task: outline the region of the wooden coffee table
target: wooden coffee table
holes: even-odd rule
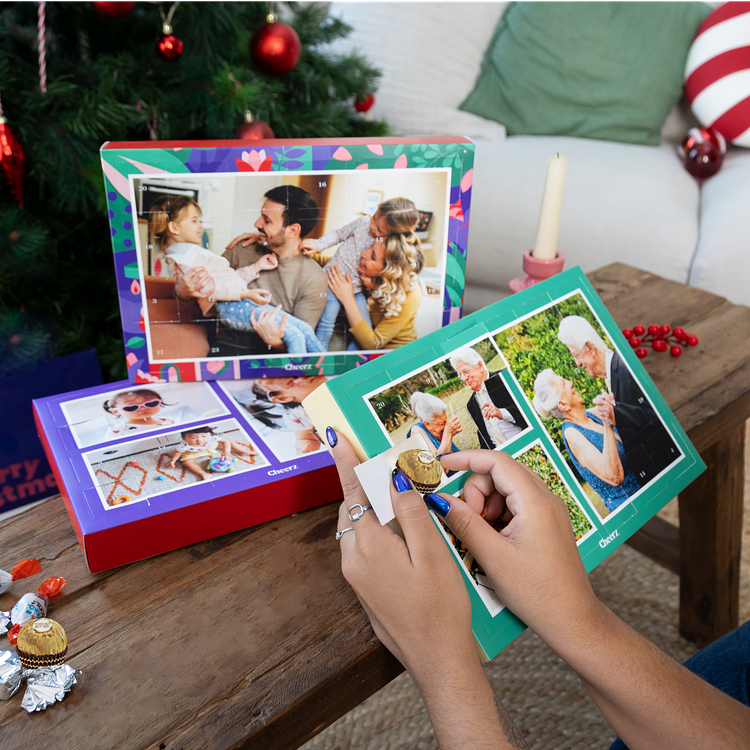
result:
[[[654,323],[679,325],[698,336],[701,343],[677,358],[651,351],[642,363],[707,465],[707,470],[679,496],[680,530],[656,517],[628,542],[632,546],[680,575],[680,634],[702,647],[738,625],[739,583],[743,507],[745,423],[750,413],[750,308],[732,304],[722,297],[620,264],[613,264],[587,276],[621,328]]]
[[[3,750],[39,747],[134,750],[237,750],[241,748],[296,748],[394,678],[403,669],[375,637],[357,599],[341,575],[338,544],[334,540],[337,511],[335,503],[97,575],[88,574],[61,500],[56,497],[0,525],[0,564],[7,567],[22,557],[39,557],[43,572],[0,596],[0,609],[9,609],[21,594],[36,588],[45,577],[62,574],[68,581],[66,596],[50,605],[50,616],[61,621],[69,636],[69,663],[83,670],[83,678],[63,703],[31,717],[20,708],[20,695],[0,705],[0,733]],[[680,532],[653,521],[636,541],[638,547],[681,574],[681,632],[702,644],[736,625],[742,504],[744,423],[750,414],[750,309],[732,305],[721,298],[623,265],[613,265],[589,275],[620,326],[655,322],[682,325],[699,336],[701,344],[678,359],[651,353],[644,363],[710,467],[680,498]]]

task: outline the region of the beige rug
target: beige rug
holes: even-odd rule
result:
[[[527,631],[486,666],[490,680],[533,750],[576,750],[608,748],[615,736],[583,689],[574,673],[535,635]],[[695,647],[680,637],[678,630],[679,584],[678,577],[624,545],[591,573],[592,583],[599,596],[611,609],[642,634],[679,661],[683,661],[695,652]],[[302,747],[306,750],[432,750],[438,748],[426,711],[410,678],[403,674]],[[749,421],[745,459],[745,505],[740,602],[740,623],[750,619],[750,425]],[[676,504],[673,500],[659,515],[676,524]]]

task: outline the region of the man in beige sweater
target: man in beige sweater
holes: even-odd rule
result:
[[[255,331],[239,331],[217,324],[215,335],[211,337],[211,356],[228,356],[277,353],[285,352],[283,339],[286,323],[286,316],[275,322],[279,309],[306,322],[314,329],[326,305],[328,289],[326,276],[319,264],[301,253],[301,241],[313,228],[318,220],[319,209],[311,195],[301,188],[289,185],[282,185],[267,191],[259,219],[254,223],[260,237],[255,238],[255,233],[244,233],[230,242],[224,255],[234,269],[251,265],[265,254],[272,253],[277,262],[274,269],[262,272],[259,278],[249,283],[248,288],[267,289],[271,294],[271,303],[267,309],[250,317]],[[185,299],[210,295],[212,283],[210,276],[204,268],[195,267],[177,280],[176,293],[179,298]]]

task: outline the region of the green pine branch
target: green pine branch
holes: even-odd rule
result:
[[[178,61],[166,62],[156,54],[154,40],[161,32],[162,22],[157,4],[139,3],[127,18],[115,22],[99,16],[90,3],[47,3],[47,93],[39,92],[36,41],[37,8],[35,3],[4,3],[0,15],[0,91],[7,121],[24,150],[24,210],[19,212],[6,181],[0,177],[0,321],[0,357],[5,363],[0,376],[54,354],[61,355],[95,345],[109,378],[124,378],[125,367],[99,150],[103,141],[149,140],[153,129],[159,139],[231,139],[247,108],[271,126],[279,139],[387,135],[387,124],[368,120],[353,109],[353,100],[376,88],[379,74],[361,53],[333,56],[326,48],[332,41],[345,37],[351,28],[327,14],[327,3],[278,3],[281,18],[295,28],[303,45],[299,64],[290,74],[274,78],[254,67],[248,49],[253,32],[265,22],[268,3],[180,2],[172,22],[174,33],[184,41],[184,53]]]

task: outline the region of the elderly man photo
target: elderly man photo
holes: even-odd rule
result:
[[[267,191],[259,219],[254,223],[257,233],[246,233],[232,240],[223,254],[233,269],[249,266],[270,252],[278,260],[275,268],[262,272],[259,278],[248,283],[248,289],[265,289],[271,293],[271,304],[258,314],[252,313],[253,331],[239,331],[219,325],[209,327],[209,337],[213,354],[217,356],[281,353],[286,350],[283,340],[286,324],[286,314],[276,321],[279,310],[300,319],[315,328],[326,305],[328,285],[326,275],[316,261],[304,255],[301,250],[302,239],[310,233],[318,221],[319,211],[317,204],[308,192],[298,186],[282,185]],[[176,283],[176,294],[181,300],[210,295],[213,282],[204,268],[195,267],[183,275]]]
[[[558,338],[568,349],[575,360],[576,366],[585,368],[590,376],[606,380],[609,393],[596,397],[593,403],[607,410],[606,402],[614,406],[615,425],[620,436],[629,464],[641,487],[647,484],[679,456],[677,448],[625,363],[621,359],[618,353],[609,349],[590,323],[583,317],[573,315],[563,318],[559,327]]]
[[[479,353],[468,347],[457,352],[450,358],[450,363],[461,379],[473,392],[465,405],[477,429],[481,448],[490,449],[498,447],[522,432],[528,425],[498,372],[490,373]]]

